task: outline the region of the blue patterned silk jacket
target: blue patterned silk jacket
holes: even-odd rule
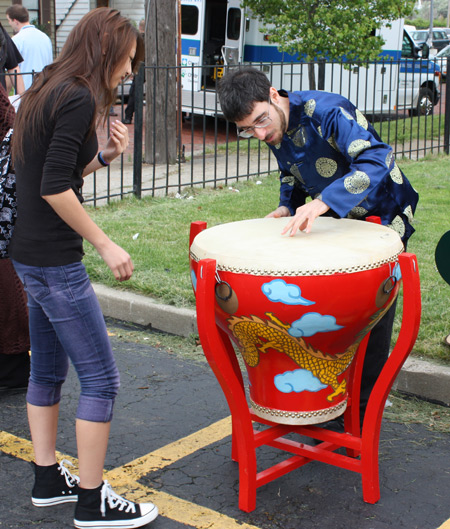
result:
[[[279,145],[270,147],[277,159],[280,170],[280,206],[286,206],[293,215],[297,207],[303,205],[307,197],[319,198],[330,207],[333,216],[364,220],[368,216],[379,216],[383,223],[398,232],[405,243],[414,230],[411,223],[418,200],[418,195],[395,162],[392,148],[383,142],[361,112],[349,101],[340,95],[318,91],[287,92],[280,89],[279,94],[289,98],[290,110],[288,129]]]

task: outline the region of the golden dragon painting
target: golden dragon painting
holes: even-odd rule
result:
[[[394,295],[387,306],[377,311],[371,318],[369,323],[355,338],[355,342],[343,352],[333,355],[322,352],[314,348],[301,337],[294,337],[289,334],[290,325],[283,323],[272,313],[265,313],[269,320],[264,320],[256,316],[244,317],[233,317],[228,320],[229,328],[237,340],[242,355],[246,363],[251,367],[257,366],[260,359],[260,354],[265,353],[269,348],[286,354],[300,367],[311,372],[323,384],[331,386],[333,392],[327,396],[327,400],[331,402],[335,397],[346,392],[346,380],[344,380],[340,384],[337,377],[349,367],[360,344],[365,335],[371,330],[396,299]]]

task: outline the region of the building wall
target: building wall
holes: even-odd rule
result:
[[[126,16],[132,20],[138,25],[139,21],[145,17],[145,4],[144,0],[137,1],[123,0],[111,0],[110,6],[118,10],[125,16]]]
[[[41,23],[46,27],[46,31],[50,38],[52,42],[53,52],[55,54],[56,45],[55,22],[55,0],[40,0],[40,19]]]
[[[70,31],[77,22],[90,10],[103,3],[92,0],[55,0],[56,12],[56,39],[57,51],[60,51]],[[113,8],[118,9],[124,15],[135,21],[137,25],[141,19],[145,16],[144,0],[137,1],[129,0],[110,0],[109,5]],[[6,0],[0,0],[1,3]]]
[[[61,50],[69,33],[74,26],[91,8],[90,0],[55,0],[56,16],[56,49],[57,53]]]
[[[76,23],[90,10],[100,5],[104,5],[107,3],[112,7],[119,10],[124,15],[128,17],[138,25],[139,21],[145,17],[145,0],[110,0],[107,2],[101,0],[54,0],[54,11],[52,6],[52,16],[56,30],[54,38],[54,43],[55,55],[57,55],[63,46],[68,35]],[[19,0],[0,0],[0,21],[4,27],[12,37],[12,30],[7,22],[5,11],[12,3],[23,3]]]
[[[6,10],[13,2],[10,0],[0,0],[0,21],[3,26],[8,32],[12,37],[13,33],[11,28],[7,22],[6,15]]]

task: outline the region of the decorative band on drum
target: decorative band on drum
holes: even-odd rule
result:
[[[361,265],[336,268],[300,270],[276,270],[274,269],[270,270],[258,268],[254,268],[231,266],[224,266],[217,262],[217,271],[221,271],[230,272],[238,274],[244,274],[256,276],[274,276],[278,277],[291,276],[321,276],[339,274],[347,274],[376,269],[386,264],[396,262],[399,255],[404,252],[401,250],[389,258],[382,259],[377,261]],[[190,258],[196,262],[199,262],[200,258],[190,251]]]
[[[312,425],[332,420],[341,415],[346,410],[347,404],[347,398],[335,406],[323,409],[311,411],[294,411],[280,410],[264,407],[257,404],[250,398],[250,403],[256,415],[264,419],[281,424],[302,425]]]

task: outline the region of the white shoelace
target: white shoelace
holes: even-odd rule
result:
[[[65,459],[63,459],[59,464],[59,469],[62,476],[64,476],[66,483],[69,488],[72,488],[80,482],[80,478],[76,475],[72,474],[66,467],[65,465],[69,465],[73,467],[73,464],[69,461]]]
[[[105,502],[107,499],[110,509],[118,508],[121,511],[129,512],[134,513],[136,512],[135,505],[134,503],[130,501],[123,498],[114,492],[111,486],[106,479],[101,490],[101,504],[100,508],[101,510],[102,516],[105,516],[106,510]]]

